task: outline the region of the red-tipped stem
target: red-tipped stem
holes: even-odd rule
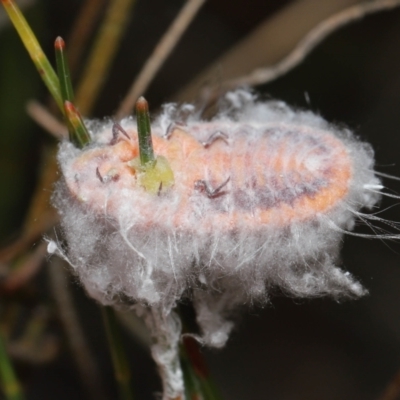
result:
[[[145,165],[155,160],[152,141],[149,111],[148,104],[144,97],[140,97],[136,103],[136,110],[137,122],[139,145],[140,159],[141,165]]]

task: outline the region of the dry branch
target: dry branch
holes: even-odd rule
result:
[[[133,83],[128,93],[122,102],[116,114],[116,118],[120,119],[128,115],[132,112],[135,103],[139,96],[143,95],[153,79],[182,36],[188,26],[206,0],[188,0],[168,30],[163,36],[151,55],[146,62],[138,76]]]
[[[328,36],[342,27],[351,23],[359,20],[370,14],[391,9],[400,6],[400,0],[376,0],[355,5],[344,10],[330,17],[319,24],[306,35],[291,52],[278,63],[270,67],[256,69],[249,74],[222,83],[223,88],[227,89],[239,86],[254,86],[264,84],[274,80],[283,75],[300,64],[315,47],[316,47]]]
[[[183,89],[172,97],[172,101],[192,101],[200,98],[201,103],[215,99],[225,91],[239,85],[253,85],[270,82],[296,66],[327,36],[344,25],[361,18],[370,13],[391,9],[400,5],[400,0],[376,0],[360,2],[355,0],[327,0],[319,3],[317,8],[314,0],[298,0],[290,4],[263,23],[234,47],[204,71]],[[213,85],[218,70],[223,79],[219,85]]]

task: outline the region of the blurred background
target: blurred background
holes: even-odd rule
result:
[[[360,300],[338,303],[328,299],[298,300],[276,295],[265,307],[245,307],[237,318],[238,324],[226,347],[220,351],[202,349],[213,377],[225,400],[378,400],[400,367],[400,243],[347,237],[343,243],[343,265],[369,289],[369,295]],[[32,268],[33,259],[42,240],[40,236],[21,245],[37,184],[46,204],[52,184],[42,189],[39,184],[46,169],[56,172],[51,159],[56,141],[26,114],[26,103],[32,98],[49,105],[48,94],[18,37],[0,10],[0,245],[9,250],[17,242],[21,246],[9,257],[3,252],[0,265],[0,326],[28,400],[45,399],[90,399],[70,349],[71,334],[60,317],[60,300],[54,297],[57,285],[51,275],[53,264],[42,255]],[[262,98],[280,99],[296,107],[313,110],[328,120],[351,128],[360,137],[373,145],[376,153],[376,169],[380,172],[400,177],[400,8],[371,15],[333,33],[311,52],[301,64],[280,78],[253,88]],[[207,0],[145,94],[154,113],[166,101],[195,101],[205,84],[216,84],[278,61],[313,27],[324,18],[357,2],[353,0]],[[136,0],[109,72],[88,116],[102,118],[113,114],[148,57],[183,5],[183,0]],[[53,63],[53,40],[59,35],[72,41],[77,19],[86,2],[75,0],[32,0],[21,2],[26,16]],[[98,306],[88,299],[77,281],[67,278],[58,285],[68,289],[99,373],[105,399],[116,398],[112,367]],[[153,399],[160,386],[155,367],[145,346],[125,328],[124,335],[132,370],[135,398],[139,400]],[[107,0],[92,1],[94,9],[99,8],[101,12],[93,20],[93,29],[74,69],[74,81],[79,85],[90,48],[109,4]],[[385,198],[382,202],[382,217],[392,221],[400,221],[399,200]],[[400,182],[384,179],[389,193],[400,194]],[[15,284],[14,274],[21,266],[28,270]],[[356,231],[360,233],[374,233],[373,229],[360,223]],[[47,225],[37,216],[30,221],[39,221],[41,230]],[[46,211],[44,219],[52,216],[51,211]]]

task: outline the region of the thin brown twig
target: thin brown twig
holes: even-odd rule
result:
[[[179,13],[167,31],[163,36],[151,55],[147,60],[138,76],[133,83],[129,91],[121,103],[116,113],[116,118],[120,119],[128,115],[132,112],[135,103],[140,95],[143,95],[159,70],[172,51],[199,10],[206,0],[188,0]]]
[[[44,106],[35,100],[29,100],[26,106],[26,109],[29,116],[40,126],[54,137],[59,140],[68,139],[68,131],[64,124],[63,124]]]
[[[221,82],[230,80],[249,73],[249,72],[261,67],[275,64],[288,54],[304,36],[318,24],[330,16],[352,5],[360,2],[360,0],[325,0],[318,3],[318,7],[315,6],[315,0],[296,0],[290,2],[279,11],[269,16],[247,35],[242,38],[223,54],[215,60],[198,74],[187,84],[177,92],[173,94],[169,100],[182,102],[199,101],[200,108],[207,106],[206,99],[200,89],[205,87],[215,92]]]
[[[75,20],[71,30],[71,33],[67,41],[68,47],[68,63],[71,74],[74,74],[82,57],[83,52],[86,47],[89,38],[104,7],[105,0],[86,0],[82,6],[78,15]]]
[[[268,83],[287,73],[301,63],[311,51],[329,35],[344,26],[361,19],[370,14],[391,9],[400,6],[400,0],[376,0],[354,5],[333,15],[320,23],[305,36],[287,56],[273,66],[263,68],[259,68],[246,75],[223,82],[221,86],[225,90],[239,86],[254,86]]]
[[[17,274],[16,278],[22,274],[21,278],[32,277],[37,272],[35,268],[41,266],[40,257],[45,255],[40,251],[44,249],[40,245],[34,252],[29,255],[26,254],[35,242],[39,240],[45,232],[52,228],[57,222],[59,218],[55,210],[50,205],[50,197],[53,186],[57,176],[57,162],[55,156],[55,145],[51,148],[43,152],[42,167],[35,194],[32,199],[22,229],[21,235],[6,247],[0,249],[0,264],[8,269],[8,265],[16,261],[16,257],[27,257],[21,269]]]
[[[112,0],[106,13],[106,18],[99,32],[89,58],[76,94],[76,102],[82,115],[89,115],[106,78],[109,68],[118,48],[118,44],[127,26],[130,10],[136,0]]]
[[[1,283],[0,288],[0,293],[10,293],[19,289],[29,281],[37,274],[41,267],[47,254],[47,244],[41,241],[31,254],[27,255],[21,265],[18,266],[18,268],[11,270],[7,277],[5,277]]]
[[[35,365],[47,363],[55,359],[59,352],[60,344],[60,340],[52,333],[48,331],[49,322],[51,315],[49,308],[47,306],[39,304],[32,309],[27,320],[24,324],[22,333],[17,336],[7,337],[7,349],[11,357],[23,362]],[[22,314],[20,309],[17,315]]]
[[[54,213],[49,213],[45,215],[33,229],[29,227],[27,228],[27,232],[23,232],[23,233],[18,239],[14,241],[8,246],[0,249],[0,264],[6,264],[12,261],[16,257],[22,253],[28,250],[31,245],[42,236],[44,232],[45,232],[56,224],[58,220],[58,216]]]
[[[59,312],[59,314],[68,338],[69,344],[84,384],[92,398],[101,400],[105,399],[105,393],[100,389],[99,372],[91,354],[78,318],[73,302],[72,296],[70,292],[67,276],[65,270],[68,267],[64,261],[54,256],[51,264],[48,269],[51,286],[53,293]]]

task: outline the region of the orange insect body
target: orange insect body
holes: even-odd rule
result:
[[[172,188],[157,199],[159,203],[174,202],[174,215],[165,216],[167,223],[173,223],[177,229],[191,230],[200,226],[212,230],[216,223],[219,228],[231,229],[244,224],[253,230],[263,224],[274,224],[286,226],[294,222],[313,218],[316,214],[330,211],[346,196],[352,174],[352,163],[344,144],[337,138],[322,130],[296,127],[285,124],[261,127],[261,135],[249,139],[251,127],[238,124],[205,123],[186,128],[196,134],[199,130],[202,137],[207,137],[216,132],[230,132],[232,136],[225,139],[218,138],[206,146],[183,128],[177,128],[166,138],[154,135],[153,139],[155,154],[166,157],[175,173],[175,180]],[[111,216],[114,204],[118,204],[122,190],[132,190],[132,207],[140,207],[141,202],[137,197],[148,198],[152,196],[139,186],[135,169],[129,166],[129,162],[138,157],[137,132],[133,129],[126,129],[132,140],[122,138],[115,145],[89,150],[75,160],[72,168],[75,172],[72,180],[66,181],[72,192],[78,198],[100,212],[106,208]],[[145,225],[152,226],[154,222],[151,217],[154,210],[145,207],[141,209]],[[222,186],[219,191],[213,194],[198,190],[198,181],[211,188]],[[202,213],[206,208],[207,214]]]
[[[136,125],[128,119],[113,127],[109,124],[98,129],[90,146],[80,151],[67,142],[60,146],[59,159],[64,179],[60,182],[54,198],[68,246],[64,250],[51,241],[48,252],[57,252],[72,265],[89,294],[103,304],[135,307],[162,339],[164,348],[153,346],[153,355],[162,371],[165,388],[170,388],[172,393],[181,393],[183,385],[181,373],[171,358],[172,353],[177,358],[181,324],[172,311],[182,297],[192,298],[204,344],[216,347],[224,346],[234,324],[227,319],[234,309],[247,303],[266,302],[273,288],[277,287],[294,297],[310,297],[328,295],[337,298],[362,296],[366,291],[352,275],[337,266],[343,234],[353,229],[356,218],[376,220],[380,217],[360,213],[362,207],[371,209],[380,199],[382,186],[374,171],[373,151],[370,146],[357,140],[349,131],[336,128],[312,113],[294,111],[282,103],[257,101],[250,93],[238,91],[227,95],[231,107],[210,122],[199,121],[192,115],[185,126],[174,124],[174,107],[168,106],[153,127],[154,157],[140,163]]]
[[[190,296],[193,300],[204,341],[210,345],[220,347],[226,342],[232,325],[225,317],[237,306],[256,301],[265,301],[275,286],[293,296],[304,297],[330,295],[336,298],[362,296],[366,291],[350,274],[336,266],[343,234],[351,230],[357,217],[368,218],[360,209],[373,207],[380,198],[381,182],[375,175],[373,153],[370,146],[359,141],[349,131],[336,128],[312,113],[294,111],[282,103],[259,103],[250,94],[238,92],[228,95],[236,106],[229,108],[229,116],[221,114],[210,122],[198,121],[193,115],[188,117],[186,125],[174,124],[179,118],[167,109],[152,126],[155,164],[140,165],[136,124],[128,119],[121,122],[121,129],[106,125],[93,124],[92,129],[97,131],[90,146],[80,150],[65,142],[60,148],[59,159],[64,178],[57,189],[54,201],[61,214],[61,223],[69,246],[64,252],[51,243],[50,251],[57,251],[71,263],[90,295],[104,304],[124,304],[133,302],[159,309],[167,316],[181,297]],[[161,164],[164,175],[151,175]]]

